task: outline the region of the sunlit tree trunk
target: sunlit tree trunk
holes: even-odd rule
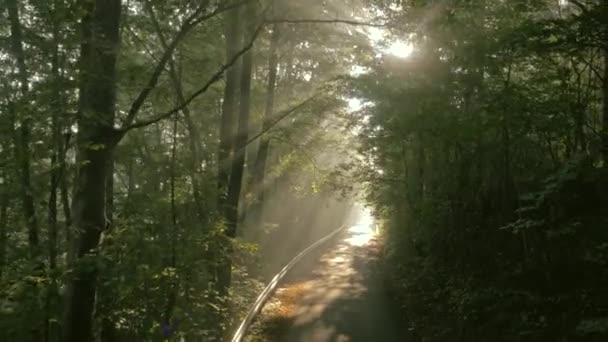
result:
[[[243,56],[240,78],[240,101],[238,121],[238,126],[231,166],[230,180],[228,190],[228,195],[224,213],[224,217],[226,221],[226,236],[230,238],[236,237],[237,233],[238,217],[239,219],[238,211],[242,185],[244,170],[249,127],[249,122],[251,95],[251,86],[253,63],[253,52],[250,48]],[[231,252],[229,250],[225,266],[224,264],[220,273],[219,282],[223,288],[230,286],[231,280]],[[248,24],[240,37],[243,39],[244,45],[251,38],[249,37],[253,13],[245,13],[247,16],[246,20]],[[251,10],[252,8],[248,6],[245,10]]]
[[[261,138],[257,155],[255,162],[252,180],[252,192],[255,200],[253,206],[253,210],[251,212],[254,217],[251,222],[255,225],[260,224],[263,220],[264,203],[266,166],[270,144],[270,140],[265,134]],[[280,35],[278,25],[274,24],[273,29],[270,48],[270,55],[268,63],[268,68],[269,72],[266,93],[266,98],[264,118],[262,131],[266,132],[271,128],[274,110],[275,92],[277,78],[279,57],[277,52]]]
[[[92,334],[97,272],[95,261],[101,234],[106,225],[106,180],[110,171],[108,168],[110,159],[118,138],[113,127],[116,98],[116,62],[119,45],[119,25],[121,10],[121,0],[98,0],[83,3],[82,36],[80,63],[80,88],[77,148],[77,172],[75,180],[72,204],[73,222],[76,234],[75,239],[75,251],[72,276],[69,281],[65,301],[62,342],[88,342],[93,340]]]

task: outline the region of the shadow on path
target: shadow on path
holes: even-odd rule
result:
[[[370,230],[370,225],[357,225],[348,230],[335,242],[316,255],[309,257],[296,267],[290,275],[286,285],[277,292],[278,303],[262,314],[262,324],[265,328],[265,341],[284,341],[295,342],[304,341],[325,342],[408,341],[404,330],[396,322],[392,304],[384,290],[379,266],[380,246]]]

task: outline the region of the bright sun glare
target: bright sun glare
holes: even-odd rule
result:
[[[357,98],[350,98],[347,100],[348,110],[351,112],[355,112],[360,110],[363,106],[363,104],[361,100]]]
[[[409,44],[405,42],[399,41],[394,41],[389,47],[384,50],[387,53],[400,58],[405,58],[409,56],[413,51],[413,47],[412,44]]]
[[[364,209],[360,214],[356,224],[349,228],[349,232],[351,237],[347,239],[347,242],[354,246],[363,246],[369,243],[373,238],[375,234],[375,224],[374,219],[369,211]]]
[[[379,51],[383,54],[387,54],[392,55],[399,58],[405,58],[409,57],[412,53],[414,49],[413,44],[397,39],[397,37],[390,37],[385,29],[379,28],[369,28],[367,31],[367,35],[369,39],[373,46],[377,47]],[[389,44],[385,47],[381,48],[383,41]]]

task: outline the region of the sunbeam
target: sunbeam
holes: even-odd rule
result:
[[[350,244],[354,246],[362,246],[366,245],[373,239],[376,234],[375,221],[368,209],[362,209],[357,220],[355,225],[351,226],[348,230],[349,237],[345,240]]]

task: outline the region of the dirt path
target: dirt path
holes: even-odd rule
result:
[[[286,286],[279,290],[274,301],[264,310],[258,329],[262,330],[263,337],[255,340],[261,341],[316,342],[326,342],[407,341],[402,329],[394,319],[391,302],[384,291],[378,263],[380,248],[378,241],[374,238],[367,224],[352,227],[335,242],[329,245],[321,255],[312,256],[296,267]]]

